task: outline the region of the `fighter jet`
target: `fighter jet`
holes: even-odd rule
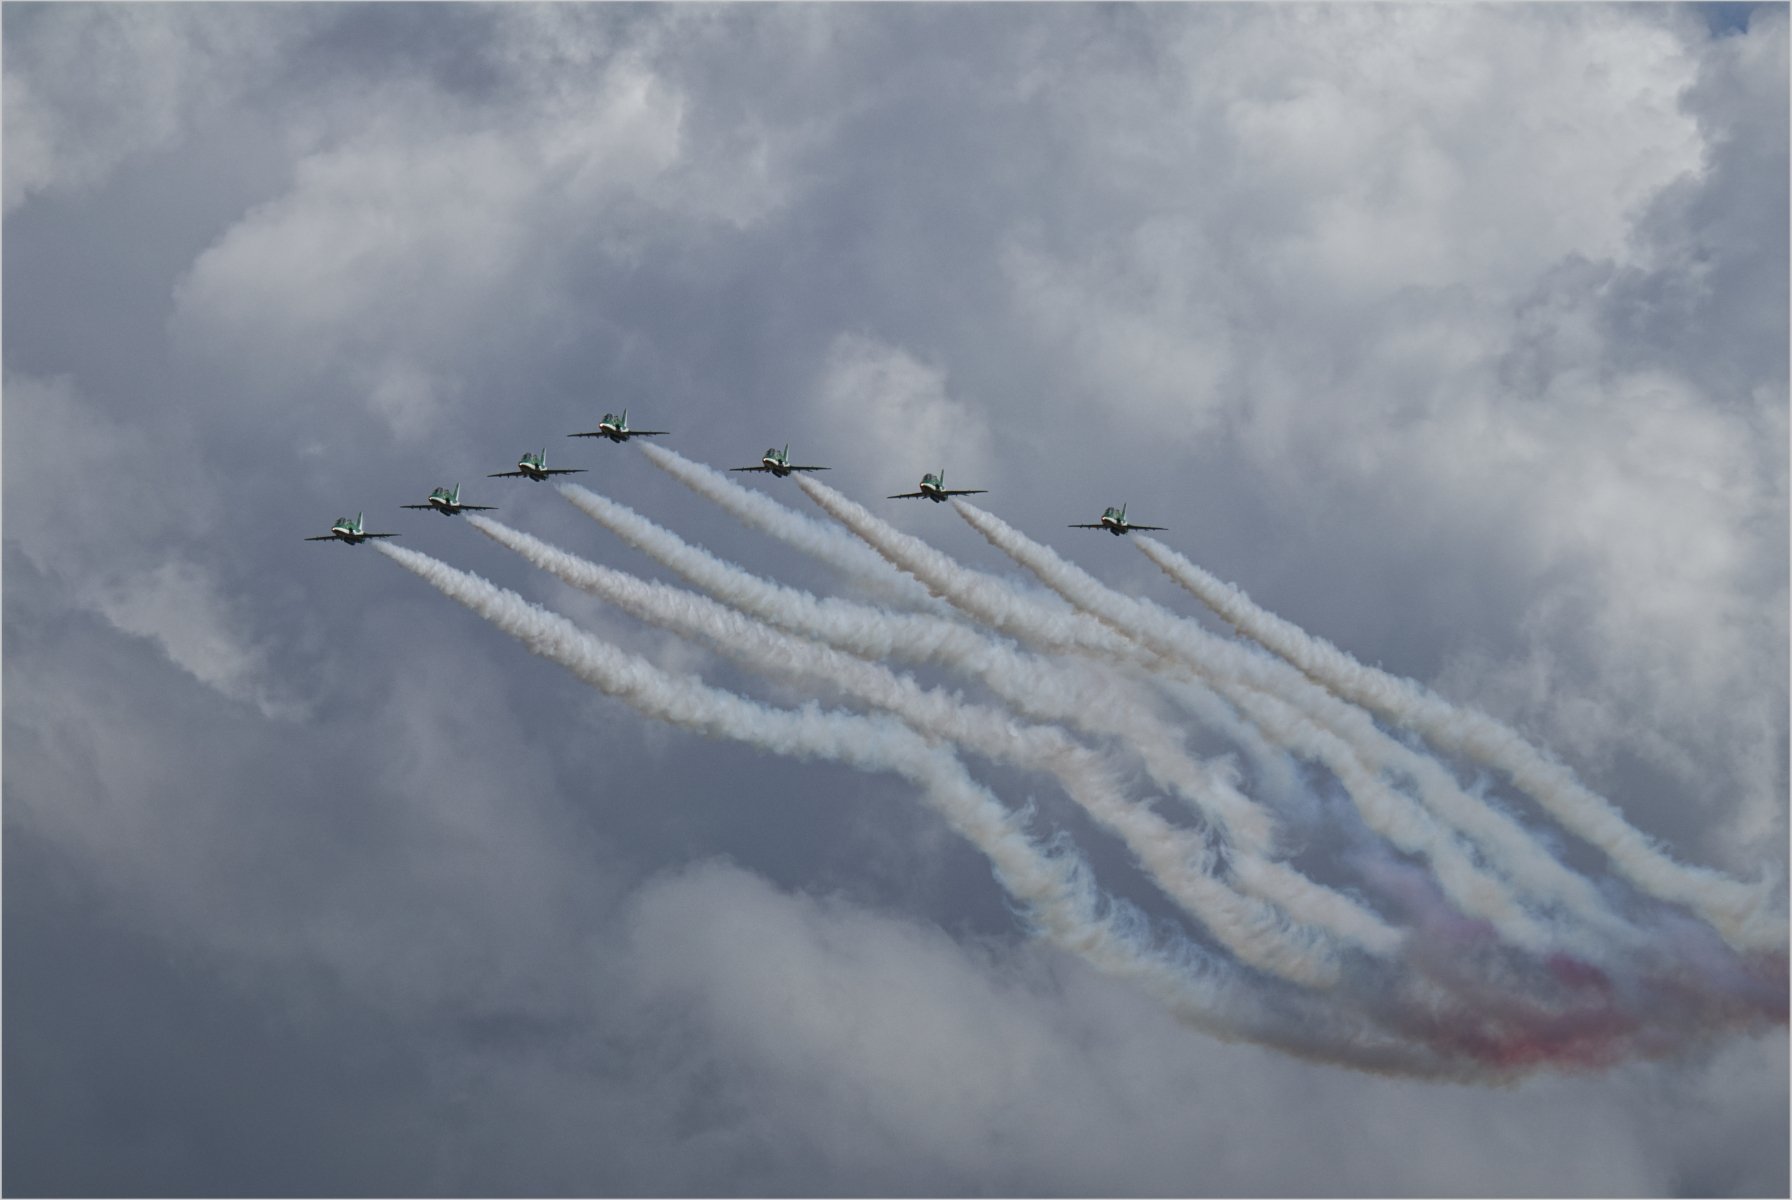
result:
[[[563,468],[549,469],[545,467],[545,448],[538,454],[525,453],[518,462],[516,471],[491,474],[487,477],[526,477],[536,481],[543,481],[552,475],[571,473],[582,473],[587,469],[569,469]]]
[[[493,510],[493,506],[485,506],[465,504],[459,501],[459,487],[458,482],[452,490],[438,487],[432,490],[426,503],[399,506],[408,509],[433,509],[445,515],[456,515],[463,511],[470,510],[484,511]]]
[[[1167,528],[1130,523],[1126,518],[1126,504],[1116,508],[1107,506],[1098,523],[1088,524],[1074,524],[1067,527],[1073,528],[1104,529],[1117,536],[1136,531],[1160,531]]]
[[[780,478],[788,476],[792,471],[815,471],[831,469],[823,466],[792,465],[788,461],[788,443],[782,451],[769,447],[762,457],[761,464],[754,466],[731,468],[732,471],[756,472],[769,472]]]
[[[394,533],[371,533],[363,531],[363,515],[359,513],[352,522],[346,517],[340,517],[330,526],[330,534],[305,538],[304,540],[317,541],[340,540],[352,545],[357,545],[368,538],[386,538],[400,536]]]
[[[936,474],[924,474],[919,485],[919,491],[893,495],[887,498],[925,498],[937,503],[943,503],[948,497],[972,494],[984,494],[987,489],[945,489],[944,484],[944,473],[943,469]]]
[[[631,429],[628,424],[626,408],[621,414],[605,413],[597,429],[593,431],[569,434],[570,437],[603,437],[617,443],[622,443],[635,436],[664,436],[670,431],[663,431]]]

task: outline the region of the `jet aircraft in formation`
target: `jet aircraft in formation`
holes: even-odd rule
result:
[[[1143,525],[1129,522],[1126,517],[1126,504],[1117,508],[1110,506],[1105,509],[1098,523],[1086,524],[1074,524],[1067,526],[1073,528],[1104,529],[1116,536],[1136,531],[1163,531],[1166,527]]]
[[[924,475],[920,482],[918,491],[893,495],[887,498],[925,498],[937,503],[943,503],[948,497],[973,494],[984,494],[987,489],[945,489],[944,484],[944,469],[937,473]]]
[[[465,504],[459,500],[459,487],[458,483],[451,489],[438,487],[431,491],[426,503],[399,506],[408,509],[432,509],[445,515],[456,515],[463,511],[473,510],[480,511],[496,510],[493,506]]]
[[[526,477],[536,481],[543,481],[553,475],[572,473],[582,473],[587,469],[545,468],[545,448],[539,453],[524,453],[517,464],[518,470],[492,474],[487,477]]]
[[[762,457],[760,465],[743,467],[730,468],[731,471],[749,472],[768,472],[780,478],[787,477],[792,471],[817,471],[831,469],[824,466],[793,465],[788,462],[788,443],[782,451],[769,447]]]
[[[357,545],[368,538],[387,538],[400,536],[394,533],[366,532],[363,526],[363,515],[358,513],[352,522],[346,517],[340,517],[331,525],[329,534],[304,538],[311,541],[325,541],[340,540],[352,545]]]
[[[602,437],[621,444],[632,437],[665,436],[669,431],[631,429],[626,408],[621,414],[605,413],[596,430],[566,435],[572,437]],[[986,494],[986,489],[947,489],[944,470],[923,475],[916,491],[893,494],[889,499],[926,499],[939,504],[954,496]],[[764,472],[783,479],[793,472],[829,470],[826,466],[790,463],[788,442],[782,449],[767,448],[758,465],[729,468],[737,472]],[[490,474],[488,478],[521,477],[542,482],[555,475],[585,473],[585,468],[547,468],[545,446],[540,453],[523,453],[515,470]],[[492,511],[494,506],[461,503],[459,483],[452,489],[437,487],[430,492],[426,503],[400,506],[409,509],[432,509],[444,515],[455,515],[464,511]],[[1136,531],[1163,531],[1166,527],[1130,523],[1124,505],[1106,508],[1097,523],[1071,524],[1070,528],[1105,530],[1116,537]],[[305,538],[310,541],[338,540],[357,545],[368,538],[398,537],[396,533],[371,533],[364,531],[361,513],[351,522],[344,516],[331,525],[329,534]]]
[[[616,443],[624,443],[631,437],[664,436],[670,431],[643,430],[629,428],[627,412],[626,408],[621,414],[605,413],[597,429],[593,431],[569,434],[570,437],[604,437]]]

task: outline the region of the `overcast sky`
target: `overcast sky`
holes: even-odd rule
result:
[[[591,690],[368,549],[303,542],[344,512],[547,605],[664,666],[786,706],[811,698],[579,597],[457,521],[396,508],[454,481],[507,522],[623,571],[670,578],[538,483],[485,479],[531,449],[697,542],[797,587],[855,595],[830,569],[742,525],[622,446],[564,437],[619,407],[694,460],[743,466],[771,443],[833,468],[826,481],[976,568],[1022,573],[946,508],[881,501],[933,469],[1110,584],[1191,615],[1200,607],[1125,541],[1064,529],[1123,501],[1177,550],[1346,650],[1516,725],[1682,859],[1751,879],[1785,872],[1787,828],[1788,32],[1785,6],[5,5],[4,14],[5,1189],[16,1194],[1785,1194],[1789,1180],[1785,1026],[1593,1072],[1546,1071],[1501,1087],[1385,1080],[1191,1032],[1143,992],[1031,938],[983,860],[895,777],[794,760],[656,724]],[[976,768],[1006,802],[1058,802],[1040,777]],[[1123,852],[1090,842],[1097,866],[1135,894]],[[793,482],[745,477],[797,508],[814,513]]]

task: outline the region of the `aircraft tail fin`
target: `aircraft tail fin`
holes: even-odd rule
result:
[[[459,485],[457,481],[452,490],[450,496],[450,504],[458,504]]]

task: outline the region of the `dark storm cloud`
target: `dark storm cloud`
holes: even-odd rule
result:
[[[1124,499],[1194,558],[1354,651],[1521,722],[1685,857],[1745,872],[1783,861],[1785,789],[1786,33],[1783,9],[1134,7],[6,6],[6,1183],[10,1191],[190,1193],[1772,1193],[1786,1190],[1785,1037],[1493,1092],[1371,1081],[1192,1036],[1132,990],[1024,941],[986,866],[893,780],[782,759],[641,722],[360,549],[298,541],[347,510],[671,666],[785,704],[805,698],[598,608],[448,520],[394,509],[455,480],[509,523],[631,572],[662,574],[537,484],[483,478],[542,445],[580,480],[773,577],[832,591],[832,573],[695,499],[627,448],[564,438],[621,405],[696,460],[738,466],[785,439],[859,497],[903,490],[939,466],[1039,537]],[[1107,538],[1057,544],[1113,584],[1192,608],[1142,557]],[[946,512],[899,511],[908,528],[979,566],[1011,570]],[[1045,781],[989,774],[1014,803]]]

